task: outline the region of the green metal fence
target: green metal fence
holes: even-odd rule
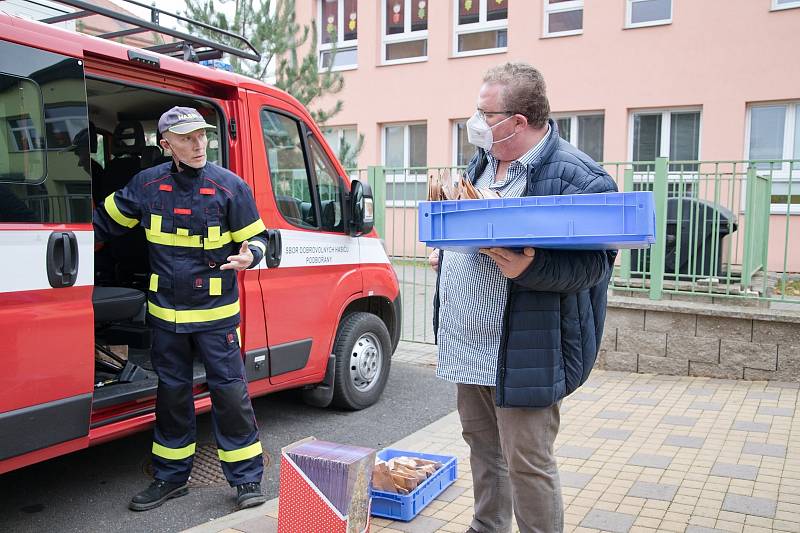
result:
[[[800,160],[753,161],[673,161],[660,158],[649,162],[611,162],[602,164],[623,191],[652,190],[656,205],[656,243],[648,250],[622,250],[618,257],[611,286],[616,291],[658,300],[665,298],[696,298],[701,301],[734,303],[740,301],[765,307],[778,305],[800,310],[800,215],[800,182]],[[404,310],[404,340],[432,343],[431,313],[436,274],[428,265],[427,258],[432,250],[417,241],[417,202],[427,198],[427,183],[432,175],[444,180],[464,171],[457,167],[401,168],[371,167],[350,172],[350,176],[372,185],[376,209],[376,224],[400,280]]]

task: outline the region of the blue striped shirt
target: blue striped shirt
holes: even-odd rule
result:
[[[507,300],[508,280],[490,257],[477,253],[462,253],[446,251],[440,266],[439,296],[440,302],[439,315],[437,376],[451,382],[489,386],[496,385],[496,370],[503,325],[503,316]],[[502,197],[520,197],[525,194],[527,185],[527,165],[533,162],[539,155],[549,134],[549,130],[537,145],[509,165],[504,181],[494,182],[499,161],[488,153],[489,164],[475,183],[476,187],[493,189]]]

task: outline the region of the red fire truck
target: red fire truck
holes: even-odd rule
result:
[[[143,430],[153,422],[157,380],[149,361],[151,332],[145,318],[148,266],[145,236],[140,228],[95,252],[91,217],[94,204],[144,169],[169,159],[158,147],[157,121],[161,113],[175,105],[194,107],[217,128],[210,138],[209,159],[235,172],[251,186],[263,220],[272,231],[266,264],[240,273],[241,346],[252,396],[289,388],[303,388],[307,402],[359,410],[376,402],[383,391],[400,332],[401,314],[398,280],[373,226],[372,195],[368,184],[350,180],[305,108],[290,95],[258,81],[196,63],[225,53],[258,60],[258,53],[241,37],[219,34],[219,40],[201,37],[81,1],[69,0],[65,12],[38,22],[0,13],[0,329],[0,473]],[[99,15],[125,24],[127,29],[92,37],[55,26],[61,22]],[[202,365],[195,363],[195,406],[198,413],[211,409]],[[145,48],[133,48],[111,40],[137,33],[161,35]],[[125,346],[126,354],[112,346]]]

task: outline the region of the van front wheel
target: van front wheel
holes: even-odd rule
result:
[[[356,410],[363,409],[377,402],[385,387],[389,374],[391,358],[391,341],[387,328],[381,319],[370,313],[358,312],[347,316],[340,325],[334,348],[336,359],[333,405],[340,408]]]

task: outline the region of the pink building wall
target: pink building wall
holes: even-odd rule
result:
[[[453,0],[428,0],[428,61],[396,65],[381,65],[381,0],[358,1],[358,68],[343,72],[346,87],[341,94],[323,99],[318,105],[327,106],[336,98],[344,101],[344,110],[333,118],[328,126],[356,126],[365,139],[358,167],[381,164],[381,130],[384,123],[426,121],[428,166],[445,166],[453,164],[453,121],[472,115],[482,77],[487,68],[506,61],[526,61],[537,67],[545,76],[552,112],[602,111],[604,115],[604,161],[630,161],[630,112],[637,109],[691,107],[701,108],[699,160],[739,160],[745,158],[747,104],[756,102],[800,100],[800,70],[796,56],[800,46],[800,9],[771,10],[773,0],[674,0],[671,24],[625,30],[626,0],[585,0],[583,11],[583,34],[563,37],[543,37],[543,0],[509,0],[508,47],[506,52],[470,57],[453,57],[454,4]],[[318,0],[297,0],[297,21],[307,23],[317,16]],[[770,247],[770,265],[782,268],[783,246]],[[791,216],[791,235],[800,240],[800,216]],[[789,262],[791,271],[800,271],[800,251],[794,250]],[[785,215],[774,221],[784,228]]]

